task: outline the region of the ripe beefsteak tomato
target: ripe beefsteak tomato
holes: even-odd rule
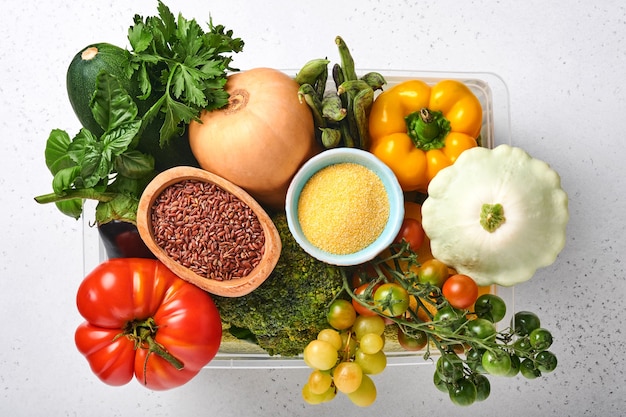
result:
[[[158,260],[134,258],[119,258],[105,261],[88,274],[79,287],[76,300],[79,312],[86,319],[75,331],[75,342],[78,349],[87,359],[93,372],[105,383],[116,386],[127,384],[134,376],[144,386],[153,390],[167,390],[184,384],[193,378],[216,354],[221,343],[222,329],[219,313],[210,295],[198,287],[179,278]]]

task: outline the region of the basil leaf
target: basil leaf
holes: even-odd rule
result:
[[[67,200],[55,202],[56,207],[64,214],[77,220],[79,219],[82,214],[83,208],[83,199],[70,199],[72,200]]]
[[[107,159],[109,162],[127,150],[135,137],[138,133],[141,127],[141,120],[134,120],[118,126],[115,130],[105,132],[101,138],[103,157]]]
[[[80,166],[72,166],[60,170],[53,176],[52,187],[55,194],[62,195],[66,190],[70,189],[75,180],[80,174]]]
[[[152,156],[136,151],[129,151],[122,154],[115,159],[115,170],[122,176],[134,179],[139,179],[150,175],[154,170],[155,162]]]
[[[107,202],[100,202],[96,207],[96,222],[99,224],[114,220],[122,220],[127,221],[130,219],[136,219],[136,217],[138,206],[138,200],[131,196],[123,194],[117,194],[115,198]]]
[[[105,132],[108,132],[116,129],[120,126],[133,120],[137,117],[138,111],[137,106],[130,95],[126,91],[116,77],[102,70],[98,75],[96,81],[96,89],[90,103],[92,113],[95,119]]]
[[[69,136],[65,131],[58,129],[51,130],[51,132],[47,140],[44,154],[46,164],[52,174],[54,175],[60,170],[69,166],[73,165],[73,163],[67,154],[67,150],[71,142]]]

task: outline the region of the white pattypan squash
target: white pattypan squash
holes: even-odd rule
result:
[[[480,285],[498,284],[504,286],[510,286],[529,280],[538,268],[550,265],[564,247],[566,239],[566,226],[569,218],[567,193],[561,188],[559,175],[544,162],[533,158],[522,149],[505,145],[500,145],[493,149],[477,147],[464,151],[454,164],[440,171],[431,182],[428,188],[428,196],[422,207],[422,226],[430,240],[432,255],[460,273],[470,276]]]

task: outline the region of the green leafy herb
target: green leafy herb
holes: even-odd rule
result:
[[[57,129],[51,131],[46,144],[45,155],[46,164],[53,176],[52,185],[53,193],[35,197],[38,203],[55,203],[61,212],[76,219],[82,215],[83,199],[90,199],[99,201],[96,211],[96,222],[101,223],[114,219],[135,222],[138,200],[147,183],[154,175],[154,158],[135,150],[143,119],[138,118],[137,106],[116,77],[105,72],[98,74],[96,89],[90,105],[95,119],[104,130],[100,139],[83,127],[73,139],[64,131]]]
[[[159,16],[143,17],[135,14],[134,25],[129,29],[128,38],[132,48],[131,69],[138,77],[142,94],[141,99],[146,99],[154,94],[159,97],[144,116],[147,122],[160,115],[164,118],[160,133],[160,146],[165,146],[171,138],[184,132],[185,126],[193,120],[197,120],[201,110],[211,110],[221,108],[227,104],[228,94],[224,89],[227,71],[235,71],[230,65],[232,58],[224,54],[240,52],[245,44],[241,39],[232,37],[233,32],[220,25],[215,26],[209,20],[209,29],[206,33],[195,20],[187,20],[180,13],[176,19],[167,6],[159,0],[158,7]]]

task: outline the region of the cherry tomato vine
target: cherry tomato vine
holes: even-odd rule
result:
[[[432,261],[428,268],[439,268],[439,272],[428,271],[420,273],[417,257],[411,248],[409,241],[392,244],[389,256],[375,258],[360,274],[360,286],[354,291],[348,276],[344,272],[344,289],[352,298],[352,302],[358,312],[363,310],[380,315],[397,326],[400,345],[411,350],[425,349],[424,359],[434,359],[432,348],[438,353],[433,381],[437,388],[448,395],[454,404],[464,406],[487,399],[490,392],[490,377],[512,377],[518,375],[528,379],[534,379],[554,370],[558,363],[556,355],[548,350],[554,341],[550,331],[542,327],[539,317],[534,313],[527,311],[520,311],[514,314],[509,326],[499,331],[496,326],[506,316],[506,304],[499,295],[489,293],[478,296],[477,288],[468,282],[469,277],[458,275],[442,278],[441,266]],[[385,293],[377,297],[382,288],[386,288]],[[415,300],[412,304],[406,300]]]

